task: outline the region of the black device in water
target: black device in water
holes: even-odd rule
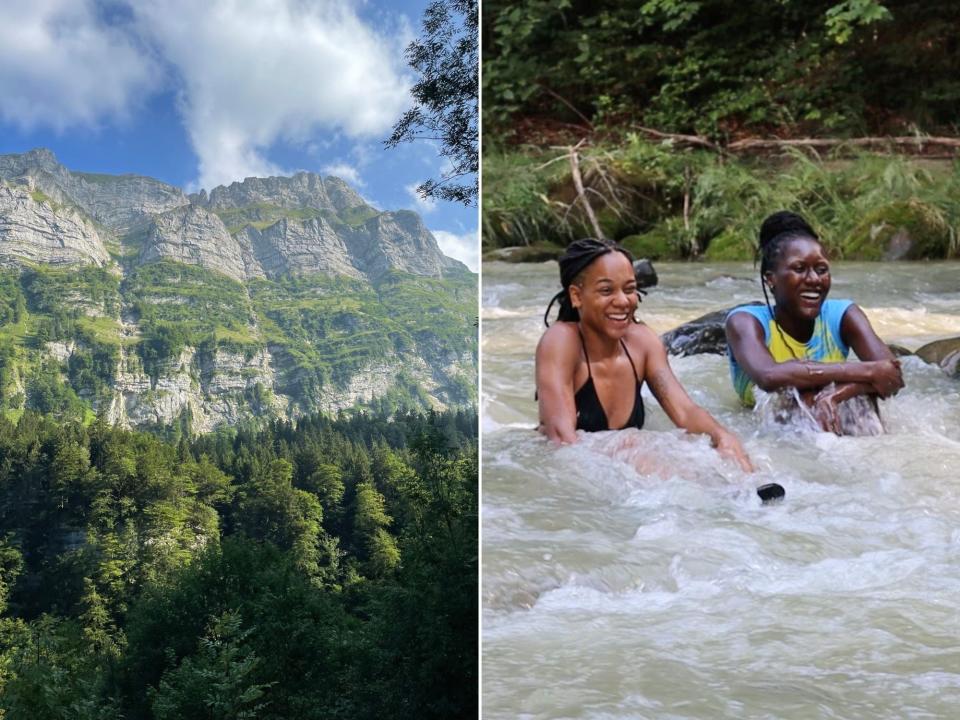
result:
[[[756,491],[763,504],[780,501],[785,497],[785,490],[779,483],[768,483],[758,487]]]

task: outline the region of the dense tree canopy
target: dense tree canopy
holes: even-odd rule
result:
[[[0,717],[63,718],[447,718],[476,716],[477,518],[476,414],[472,412],[315,417],[171,442],[106,425],[63,422],[27,410],[15,425],[0,415]]]
[[[960,19],[960,5],[954,2],[921,2],[917,0],[742,0],[646,0],[634,4],[605,0],[492,0],[483,3],[483,101],[485,141],[495,144],[505,137],[536,140],[544,133],[573,125],[580,131],[637,122],[661,130],[724,138],[747,134],[834,134],[955,132],[960,91],[960,43],[956,32]]]

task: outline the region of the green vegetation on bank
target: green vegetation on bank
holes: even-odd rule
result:
[[[85,426],[25,412],[16,425],[0,417],[0,716],[12,718],[250,718],[443,718],[476,716],[477,628],[477,414],[472,410],[459,413],[308,417],[294,425],[277,422],[261,430],[231,429],[195,440],[166,443],[153,436],[111,428],[101,421]]]
[[[639,257],[666,259],[752,260],[759,224],[768,213],[781,209],[795,210],[811,220],[835,258],[869,260],[894,257],[908,259],[957,257],[960,253],[960,163],[883,155],[838,153],[824,157],[795,150],[780,158],[729,158],[710,151],[676,149],[669,143],[651,143],[632,134],[623,140],[581,150],[580,162],[587,196],[606,236],[620,241]],[[485,250],[515,246],[561,246],[578,237],[595,234],[577,198],[568,161],[549,162],[563,155],[563,151],[528,148],[488,152],[484,159],[482,232]]]
[[[836,257],[854,259],[957,257],[959,172],[956,158],[960,65],[953,29],[960,23],[960,4],[943,0],[925,3],[896,0],[746,1],[734,4],[720,0],[644,0],[638,3],[524,0],[483,2],[483,85],[484,159],[482,232],[485,250],[521,246],[511,259],[539,259],[578,236],[597,235],[578,196],[564,149],[586,140],[579,157],[585,192],[604,234],[648,258],[750,259],[757,227],[768,212],[792,208],[810,218]],[[747,151],[744,140],[789,141],[808,138],[827,140],[831,151],[791,151],[783,144]],[[877,155],[842,145],[857,137]],[[923,144],[928,136],[946,136],[942,145]],[[889,136],[917,139],[892,145]],[[907,149],[915,158],[897,157]]]

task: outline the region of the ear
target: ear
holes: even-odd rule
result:
[[[571,306],[576,309],[578,309],[582,303],[582,288],[575,284],[571,284],[568,289]]]
[[[763,280],[767,287],[772,290],[775,284],[774,281],[774,273],[768,270],[768,271],[764,273]]]

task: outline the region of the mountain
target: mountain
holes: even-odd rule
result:
[[[477,278],[463,264],[444,256],[417,214],[408,211],[384,212],[369,205],[344,180],[302,172],[290,177],[250,178],[193,195],[150,177],[76,172],[63,167],[49,150],[39,149],[0,157],[0,411],[15,418],[27,407],[58,413],[105,414],[110,421],[134,427],[186,422],[197,432],[255,417],[293,418],[314,411],[332,412],[356,406],[441,408],[475,403],[477,370],[476,314]]]

